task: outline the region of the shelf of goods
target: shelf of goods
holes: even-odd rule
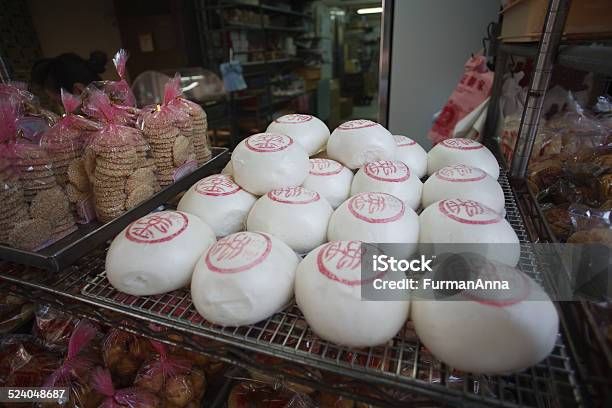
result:
[[[0,289],[58,307],[62,310],[81,315],[142,335],[218,358],[224,362],[270,375],[282,381],[289,381],[384,407],[430,406],[433,400],[437,406],[570,407],[589,406],[588,395],[583,386],[583,375],[575,356],[578,348],[565,321],[554,350],[543,362],[522,372],[504,376],[476,375],[457,371],[436,360],[421,344],[409,323],[392,341],[383,346],[361,349],[349,349],[320,339],[313,334],[297,307],[293,305],[257,324],[233,328],[214,325],[204,320],[194,309],[188,289],[162,295],[139,297],[125,295],[115,290],[106,279],[104,270],[105,252],[103,248],[83,259],[76,265],[57,274],[43,272],[8,263],[0,267]],[[499,179],[506,197],[506,216],[523,244],[529,243],[533,227],[523,223],[522,208],[504,174]],[[520,268],[541,283],[546,280],[538,266],[538,261],[527,245],[522,245]],[[277,358],[263,364],[255,358],[254,352]]]

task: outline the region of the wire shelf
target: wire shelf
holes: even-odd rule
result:
[[[551,407],[574,407],[583,405],[572,362],[561,334],[551,355],[541,363],[525,371],[507,376],[491,376],[475,375],[457,371],[436,360],[422,345],[409,323],[395,338],[386,345],[356,350],[336,345],[320,339],[311,331],[298,308],[294,304],[259,324],[237,327],[226,327],[210,324],[197,313],[192,303],[189,291],[185,289],[157,296],[135,297],[116,291],[107,280],[104,270],[104,256],[92,259],[87,266],[87,273],[80,275],[82,281],[64,282],[69,285],[82,285],[81,295],[101,305],[111,306],[115,310],[122,310],[140,318],[161,321],[166,325],[206,338],[220,341],[241,348],[277,357],[346,376],[369,381],[394,390],[393,398],[398,404],[411,393],[424,395],[438,401],[460,406]],[[529,237],[507,178],[503,174],[499,180],[506,195],[506,217],[514,228],[522,244],[520,268],[539,282],[543,281],[535,256],[528,247]]]

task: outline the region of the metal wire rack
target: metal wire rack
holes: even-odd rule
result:
[[[298,308],[294,304],[259,324],[237,327],[223,327],[206,322],[194,309],[188,289],[157,296],[135,297],[118,292],[109,284],[104,271],[104,258],[100,256],[91,260],[87,266],[87,273],[81,274],[75,281],[62,283],[80,287],[82,296],[101,306],[124,312],[141,319],[157,322],[205,338],[219,341],[240,348],[265,354],[342,375],[378,384],[399,407],[415,394],[455,406],[554,407],[572,407],[584,405],[571,359],[561,333],[552,354],[541,363],[523,372],[507,376],[482,376],[457,371],[436,360],[421,344],[410,324],[386,345],[356,350],[343,347],[321,340],[310,330]],[[522,244],[520,268],[539,282],[543,280],[535,257],[527,245],[529,237],[508,180],[503,174],[499,180],[506,195],[506,217],[514,228]]]

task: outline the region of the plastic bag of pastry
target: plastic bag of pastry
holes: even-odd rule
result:
[[[303,367],[287,361],[274,357],[262,354],[255,354],[253,357],[258,366],[274,366],[284,373],[298,377],[303,377],[312,380],[321,380],[322,376],[319,370],[312,368]],[[266,384],[275,389],[281,387],[286,388],[294,392],[301,394],[313,394],[316,390],[298,382],[293,382],[284,378],[280,379],[258,370],[250,369],[249,372],[251,378],[259,383]]]
[[[233,386],[229,394],[227,404],[227,408],[314,408],[318,405],[308,396],[294,392],[286,388],[281,387],[276,389],[264,383],[259,383],[248,379]]]
[[[192,121],[188,122],[176,123],[180,130],[182,125],[189,132],[188,126],[191,125],[191,137],[198,166],[201,165],[211,158],[210,144],[207,135],[207,115],[200,105],[187,99],[182,96],[182,90],[180,86],[180,75],[176,74],[166,85],[164,91],[164,100],[167,105],[174,107],[187,114]]]
[[[97,84],[109,97],[112,103],[125,106],[136,107],[136,99],[126,79],[126,64],[129,57],[127,50],[121,48],[112,59],[119,77],[119,81],[103,81]]]
[[[71,335],[66,355],[62,363],[43,383],[43,387],[55,388],[60,387],[69,389],[67,402],[61,404],[55,403],[42,404],[42,406],[61,406],[73,408],[98,406],[103,401],[103,396],[93,389],[91,374],[96,365],[101,364],[99,345],[95,341],[98,332],[96,327],[87,320],[81,320],[75,327]]]
[[[121,408],[125,407],[132,408],[162,408],[160,399],[155,395],[141,388],[135,387],[116,389],[113,384],[113,378],[108,370],[99,367],[94,370],[92,377],[92,381],[93,387],[97,392],[105,397],[102,403],[97,407],[102,408]]]
[[[148,360],[151,354],[150,342],[143,338],[118,329],[111,329],[104,340],[102,348],[102,353],[104,364],[111,372],[116,385],[123,387],[132,385],[138,371],[145,360]]]
[[[25,299],[6,293],[0,293],[0,336],[11,332],[17,329],[30,320],[34,313],[35,309],[35,305],[26,301]]]
[[[182,133],[178,126],[181,119],[185,117],[185,113],[165,103],[143,108],[137,127],[142,130],[144,137],[151,146],[152,154],[158,169],[158,179],[161,186],[166,186],[194,171],[197,167],[194,148],[191,138]]]
[[[107,96],[102,91],[94,91],[89,95],[88,112],[102,122],[103,126],[99,131],[93,133],[87,145],[83,156],[85,171],[93,185],[93,190],[96,213],[99,220],[103,222],[107,222],[117,217],[152,196],[159,188],[155,175],[156,165],[150,155],[151,151],[149,146],[138,129],[121,125],[123,118],[118,115],[119,110],[113,106]]]
[[[45,305],[39,305],[36,310],[35,315],[35,320],[32,332],[37,338],[39,338],[46,348],[54,351],[65,352],[68,346],[71,334],[79,320],[70,315]]]
[[[163,406],[177,408],[199,406],[207,387],[206,377],[203,371],[193,367],[191,361],[169,353],[166,346],[156,341],[150,341],[156,352],[153,358],[144,364],[139,371],[134,383],[135,386],[146,390],[158,396],[162,401]]]
[[[41,387],[45,379],[58,368],[61,363],[61,357],[57,354],[47,351],[35,337],[27,335],[9,335],[0,338],[0,387]],[[4,403],[3,407],[23,407],[24,403]]]

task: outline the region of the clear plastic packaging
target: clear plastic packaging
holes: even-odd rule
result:
[[[35,312],[35,320],[32,332],[42,343],[47,349],[62,352],[67,351],[70,336],[79,320],[70,315],[45,305],[39,305]]]
[[[12,295],[8,293],[0,293],[0,336],[10,333],[29,321],[33,315],[35,310],[35,305],[26,301],[25,299]]]
[[[170,103],[176,90],[172,84],[166,84],[164,104],[143,108],[137,127],[142,130],[144,137],[150,145],[158,170],[158,180],[161,186],[166,186],[194,171],[197,167],[194,146],[192,142],[193,134],[190,126],[193,122],[189,120],[189,116]]]
[[[265,383],[261,383],[251,380],[245,380],[233,386],[228,397],[227,408],[314,408],[318,406],[311,397],[302,394],[296,393],[286,388],[274,388]]]
[[[149,343],[146,339],[117,329],[111,329],[104,340],[102,348],[102,353],[104,364],[111,372],[116,385],[120,387],[124,387],[132,385],[136,376],[144,361],[150,358],[152,351]]]
[[[93,389],[92,382],[92,371],[96,365],[100,365],[100,351],[95,341],[98,333],[97,328],[87,320],[80,320],[71,334],[66,355],[62,363],[43,383],[43,387],[55,388],[60,387],[69,389],[67,402],[60,404],[56,403],[42,404],[44,406],[60,406],[74,408],[96,407],[103,401],[103,396]]]
[[[136,107],[136,99],[126,79],[127,69],[126,71],[126,66],[129,55],[126,49],[120,49],[113,58],[113,62],[115,66],[118,75],[120,79],[117,81],[103,81],[95,83],[96,86],[107,94],[113,104],[132,107]]]
[[[203,371],[194,367],[190,361],[179,356],[169,354],[166,346],[154,341],[150,341],[156,352],[155,356],[142,366],[134,382],[135,386],[146,390],[158,396],[162,402],[163,406],[168,406],[180,408],[184,407],[199,406],[206,391],[207,381]]]
[[[207,135],[207,117],[206,113],[200,105],[183,97],[180,83],[181,78],[178,74],[166,84],[164,96],[164,100],[166,104],[188,115],[190,119],[189,124],[191,131],[191,138],[197,163],[200,166],[211,158],[210,144]],[[181,129],[181,123],[176,125]]]
[[[161,408],[162,406],[158,397],[147,391],[136,387],[132,387],[120,389],[115,388],[109,371],[99,367],[94,370],[92,377],[93,387],[97,392],[105,397],[102,403],[97,407],[102,408],[120,408],[124,407],[133,408]]]
[[[89,114],[98,119],[103,125],[101,129],[93,133],[85,149],[83,157],[85,171],[93,185],[95,208],[98,219],[103,222],[107,222],[117,217],[152,196],[159,188],[155,175],[158,167],[151,156],[151,149],[140,131],[134,128],[123,126],[124,118],[118,108],[112,105],[107,96],[102,91],[93,91],[89,96],[87,109]]]

